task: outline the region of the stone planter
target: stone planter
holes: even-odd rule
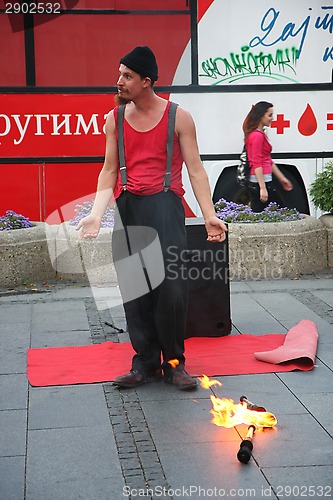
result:
[[[239,224],[235,223],[229,224],[229,272],[231,280],[244,279],[250,280],[269,279],[278,279],[282,277],[294,277],[302,274],[306,274],[327,268],[328,263],[327,248],[327,231],[321,220],[305,215],[302,220],[290,222],[268,223],[249,223]]]
[[[65,222],[57,226],[56,234],[52,234],[52,226],[48,226],[51,232],[48,239],[50,242],[50,258],[58,278],[63,279],[79,281],[89,281],[91,285],[105,285],[118,283],[112,259],[111,239],[112,235],[112,230],[107,228],[102,228],[97,239],[91,240],[79,240],[79,234],[74,227]],[[55,244],[51,243],[54,237]]]
[[[47,224],[37,222],[30,228],[18,229],[7,231],[0,231],[0,286],[5,287],[11,287],[20,285],[26,281],[30,282],[39,282],[56,278],[56,272],[52,265],[49,253],[49,248],[52,243],[48,245],[46,237],[46,230]]]
[[[75,228],[67,223],[56,225],[48,225],[44,223],[35,223],[34,227],[9,231],[0,231],[0,287],[10,287],[19,285],[26,280],[30,282],[39,282],[56,278],[77,281],[89,281],[90,285],[95,287],[118,284],[112,258],[111,240],[112,230],[103,228],[97,240],[80,240]],[[293,277],[318,271],[333,266],[333,215],[325,215],[318,219],[306,216],[301,221],[275,223],[229,224],[229,272],[231,280],[242,279],[252,280],[267,279],[278,279],[282,277]]]
[[[322,223],[323,223],[327,230],[328,250],[327,248],[328,256],[328,267],[333,268],[333,214],[324,214],[319,218]]]

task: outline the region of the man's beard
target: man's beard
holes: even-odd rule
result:
[[[130,99],[127,99],[123,97],[116,94],[114,98],[115,102],[115,103],[117,106],[121,105],[125,105],[130,102]]]

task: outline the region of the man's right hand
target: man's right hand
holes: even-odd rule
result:
[[[82,219],[81,220],[76,227],[76,231],[80,231],[80,239],[87,239],[96,238],[98,235],[100,230],[101,224],[101,220],[92,215],[88,215]]]

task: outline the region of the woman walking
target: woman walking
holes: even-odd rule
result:
[[[250,169],[250,175],[249,184],[251,200],[251,207],[254,212],[261,212],[272,201],[274,201],[274,191],[272,183],[272,175],[274,174],[281,184],[284,190],[289,191],[293,189],[293,185],[284,175],[272,160],[271,155],[272,147],[265,133],[265,128],[269,127],[273,119],[273,104],[264,101],[260,101],[252,107],[245,120],[243,125],[244,137]]]

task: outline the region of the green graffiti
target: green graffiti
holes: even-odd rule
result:
[[[201,68],[203,72],[198,77],[206,77],[217,81],[211,84],[216,85],[222,82],[226,82],[231,83],[237,80],[257,76],[278,80],[285,79],[292,81],[297,81],[284,74],[286,71],[290,71],[296,76],[296,70],[295,70],[298,53],[298,49],[295,47],[276,50],[275,54],[262,52],[255,54],[249,50],[250,46],[242,46],[240,54],[231,52],[229,57],[223,57],[209,58],[201,63]]]

